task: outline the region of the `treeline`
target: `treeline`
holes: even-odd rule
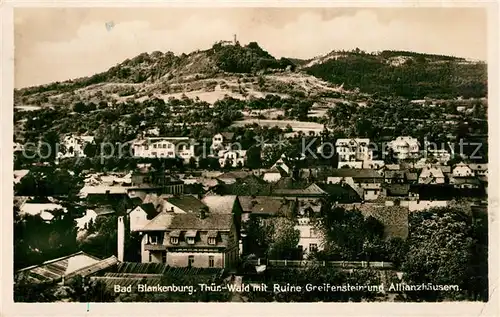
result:
[[[344,84],[345,89],[354,89],[358,88],[362,91],[368,93],[378,93],[382,95],[396,95],[411,99],[421,99],[425,97],[451,99],[459,96],[476,98],[485,97],[487,93],[487,78],[486,63],[465,64],[446,58],[436,61],[430,61],[425,57],[418,55],[414,58],[412,56],[400,65],[395,66],[388,63],[387,58],[397,54],[393,52],[387,52],[381,55],[359,54],[347,54],[342,58],[329,60],[323,63],[316,64],[306,69],[307,73],[339,85]]]
[[[223,70],[228,72],[239,73],[249,73],[256,72],[267,69],[285,69],[289,66],[293,71],[295,68],[295,64],[286,58],[282,58],[278,60],[264,50],[255,42],[250,42],[247,46],[233,45],[223,45],[219,43],[215,44],[212,48],[212,53],[215,58],[217,66]]]

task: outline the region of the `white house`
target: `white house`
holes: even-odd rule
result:
[[[85,157],[84,149],[86,145],[94,142],[94,136],[86,136],[66,135],[62,140],[62,147],[58,147],[58,151],[57,156],[58,158],[81,157]]]
[[[246,150],[222,150],[218,152],[219,159],[219,163],[221,167],[225,167],[226,163],[227,162],[231,162],[231,166],[234,167],[244,167],[246,162]]]
[[[410,136],[399,136],[394,140],[388,143],[388,148],[392,149],[396,158],[402,160],[410,158],[414,158],[418,157],[419,153],[419,143],[417,139]]]
[[[469,177],[474,175],[474,173],[470,167],[466,164],[462,162],[458,164],[453,168],[452,175],[456,177]]]
[[[445,183],[445,177],[441,169],[440,169],[436,167],[429,166],[425,166],[422,170],[419,176],[418,183],[423,184],[441,184]]]
[[[229,145],[230,145],[234,138],[234,133],[228,132],[221,132],[223,133],[218,133],[213,136],[212,140],[212,144],[211,148],[214,150],[220,150],[225,148]]]
[[[298,244],[298,248],[302,251],[302,254],[306,255],[312,252],[317,250],[319,251],[323,249],[322,236],[320,232],[312,225],[309,217],[300,217],[295,227],[300,232],[300,236]]]
[[[373,158],[373,152],[369,149],[369,145],[370,141],[368,138],[352,138],[350,139],[338,139],[335,144],[336,150],[338,154],[338,168],[341,168],[345,166],[348,166],[352,168],[362,168],[364,164],[368,164]]]
[[[186,162],[189,162],[190,158],[195,157],[194,143],[189,137],[150,137],[137,140],[132,143],[133,152],[135,157],[146,158],[181,158]]]
[[[130,231],[138,231],[146,225],[159,213],[155,207],[153,203],[146,203],[141,205],[137,206],[129,211],[128,215],[130,223]]]

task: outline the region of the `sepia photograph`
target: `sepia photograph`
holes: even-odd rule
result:
[[[13,303],[90,303],[167,302],[254,303],[383,302],[388,303],[487,302],[491,296],[489,285],[489,228],[491,221],[488,200],[488,114],[489,16],[486,7],[355,7],[132,7],[18,7],[13,10],[13,152],[13,224],[12,228],[13,250]]]

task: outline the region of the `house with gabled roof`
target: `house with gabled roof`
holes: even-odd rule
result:
[[[153,203],[146,203],[137,206],[129,211],[128,214],[130,226],[130,231],[137,231],[142,228],[160,212],[159,208],[156,208]]]
[[[204,208],[208,208],[202,201],[194,196],[190,195],[176,195],[171,197],[165,198],[166,202],[164,206],[164,210],[168,212],[181,213],[188,213],[197,212]]]
[[[445,182],[445,177],[441,169],[431,166],[427,166],[422,169],[422,170],[419,176],[418,183],[421,184],[444,184]]]
[[[227,148],[234,140],[235,136],[235,134],[231,132],[222,132],[214,135],[212,139],[212,143],[211,148],[214,150],[219,150]]]
[[[173,213],[163,212],[159,214],[140,230],[144,234],[141,243],[141,249],[142,263],[164,263],[173,267],[231,268],[237,263],[239,256],[239,240],[232,214],[214,213],[202,210],[195,213]]]

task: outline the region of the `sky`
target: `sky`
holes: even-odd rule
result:
[[[242,45],[255,40],[262,47],[276,57],[282,56],[307,59],[322,55],[334,50],[349,50],[357,48],[370,52],[391,49],[450,55],[487,61],[487,11],[479,8],[250,8],[16,8],[14,14],[15,87],[20,88],[92,75],[104,71],[128,58],[132,58],[143,52],[170,51],[178,54],[207,49],[220,40],[232,40],[234,33]]]

